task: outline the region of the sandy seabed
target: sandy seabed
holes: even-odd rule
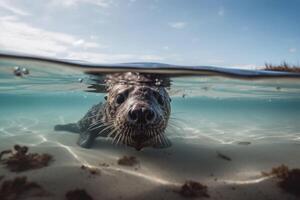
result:
[[[28,180],[38,183],[49,193],[45,196],[38,196],[23,195],[21,199],[66,199],[65,195],[68,191],[76,189],[84,189],[94,199],[187,199],[178,193],[182,184],[187,180],[194,180],[208,186],[209,199],[270,199],[274,200],[290,199],[292,200],[298,198],[283,191],[278,187],[276,178],[262,176],[261,171],[269,171],[272,167],[285,164],[292,168],[297,168],[300,164],[300,157],[296,155],[300,148],[299,143],[234,143],[229,145],[223,144],[213,144],[203,137],[196,142],[190,139],[171,138],[173,146],[166,149],[152,149],[148,148],[141,151],[136,151],[132,148],[121,146],[113,146],[109,140],[99,139],[92,149],[84,149],[77,146],[76,142],[78,135],[64,132],[54,133],[29,133],[25,135],[5,136],[0,136],[0,150],[10,149],[16,144],[29,146],[29,152],[40,153],[50,153],[54,159],[47,167],[21,172],[11,172],[4,166],[0,165],[0,175],[4,176],[1,182],[21,176],[26,176]],[[118,165],[118,159],[125,155],[135,156],[139,162],[132,166]],[[94,174],[82,169],[82,165],[98,169],[100,173]]]

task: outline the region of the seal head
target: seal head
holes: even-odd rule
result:
[[[109,87],[105,111],[105,119],[103,119],[108,125],[110,127],[110,131],[109,135],[113,138],[113,142],[117,144],[122,143],[135,148],[138,150],[148,146],[159,148],[170,146],[170,141],[165,137],[164,133],[167,126],[170,114],[170,98],[165,88],[161,85],[157,84],[158,80],[140,75],[139,74],[139,79],[135,79],[134,83],[122,82],[113,84]]]

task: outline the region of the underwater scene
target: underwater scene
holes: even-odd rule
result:
[[[300,74],[296,73],[233,69],[202,66],[180,66],[157,63],[130,63],[105,65],[20,55],[0,54],[0,186],[0,200],[24,199],[29,200],[40,199],[44,200],[57,199],[77,200],[124,199],[237,199],[300,199],[300,192]]]

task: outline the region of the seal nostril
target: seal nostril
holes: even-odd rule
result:
[[[145,124],[150,123],[154,120],[155,116],[155,114],[152,109],[150,109],[146,107],[136,107],[128,112],[128,118],[131,122],[141,124]]]
[[[137,111],[135,110],[131,110],[131,112],[130,110],[128,114],[130,119],[134,121],[136,121],[138,117]]]
[[[155,115],[154,116],[154,112],[151,110],[147,110],[145,114],[146,118],[146,122],[147,120],[148,122],[153,120]]]

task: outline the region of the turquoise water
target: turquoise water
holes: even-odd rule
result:
[[[280,164],[285,164],[291,167],[300,167],[300,79],[295,77],[257,78],[245,79],[245,77],[211,76],[202,75],[194,76],[175,77],[170,70],[171,84],[169,91],[172,101],[172,119],[166,133],[174,145],[170,148],[161,150],[145,149],[139,153],[128,147],[115,147],[108,141],[101,143],[93,150],[88,150],[87,154],[97,155],[100,151],[116,156],[124,154],[133,154],[146,163],[142,178],[149,179],[154,175],[170,182],[181,182],[186,179],[196,179],[207,180],[208,185],[217,190],[220,186],[208,177],[214,172],[224,183],[235,184],[251,182],[259,183],[258,177],[261,171],[267,171]],[[89,85],[94,83],[93,78],[80,70],[60,65],[48,63],[35,63],[20,60],[2,59],[0,63],[0,135],[1,141],[0,148],[5,150],[10,144],[19,143],[31,146],[38,149],[44,147],[48,140],[66,146],[84,154],[83,150],[76,145],[76,137],[69,133],[57,133],[52,128],[57,124],[75,122],[81,118],[87,111],[93,105],[103,101],[104,93],[87,92]],[[14,66],[25,67],[31,72],[23,77],[14,76],[13,71]],[[266,189],[266,197],[283,199],[288,196],[280,196],[272,190]],[[219,190],[224,192],[225,197],[237,200],[240,194],[232,194],[223,188]],[[216,152],[222,152],[233,159],[230,163],[217,157]],[[246,190],[246,197],[253,198],[256,190]],[[212,198],[217,200],[217,193],[212,192]],[[164,154],[173,155],[166,158]],[[67,158],[63,166],[68,164]],[[90,159],[91,164],[96,159]]]

